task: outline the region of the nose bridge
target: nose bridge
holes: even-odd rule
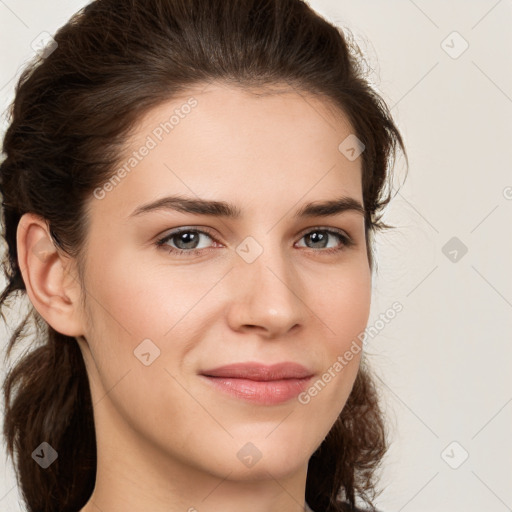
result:
[[[257,234],[258,238],[250,236],[243,240],[236,249],[238,256],[234,278],[236,288],[238,288],[235,321],[239,326],[245,325],[258,326],[270,331],[285,332],[301,321],[304,315],[304,306],[300,298],[300,281],[295,273],[287,251],[283,249],[282,244],[272,235],[265,236]]]

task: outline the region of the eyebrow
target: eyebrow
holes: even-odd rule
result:
[[[242,212],[237,206],[224,201],[189,198],[177,196],[168,196],[150,203],[144,204],[135,209],[130,215],[131,217],[150,212],[169,209],[181,212],[202,215],[232,219],[238,219],[242,217]],[[366,211],[363,206],[359,201],[351,197],[343,196],[339,198],[321,202],[321,201],[305,204],[294,214],[294,218],[301,218],[326,216],[333,216],[348,211],[354,211],[364,216]]]

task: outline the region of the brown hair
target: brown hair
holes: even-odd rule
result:
[[[391,227],[381,221],[381,211],[391,198],[390,174],[398,147],[405,153],[403,141],[386,105],[363,76],[360,51],[341,30],[326,21],[301,0],[95,0],[72,17],[54,36],[57,46],[53,52],[35,59],[23,72],[18,82],[9,125],[3,144],[4,159],[0,167],[3,219],[8,252],[2,265],[8,282],[0,298],[2,313],[25,287],[17,259],[16,232],[21,215],[30,211],[46,219],[55,245],[80,261],[88,228],[85,205],[93,190],[112,176],[121,146],[141,116],[151,108],[194,85],[220,80],[242,87],[266,87],[286,83],[294,89],[326,98],[347,116],[357,137],[364,143],[362,183],[369,265],[373,269],[371,234],[378,229]],[[12,334],[7,350],[9,357],[15,343],[28,337],[30,325],[35,325],[37,346],[9,370],[4,383],[5,417],[3,430],[10,458],[16,452],[15,469],[22,494],[30,512],[76,512],[86,504],[95,485],[96,449],[92,402],[86,370],[77,340],[54,331],[32,307]],[[387,448],[386,431],[374,384],[363,360],[347,403],[325,440],[309,461],[305,499],[316,512],[353,510],[358,496],[369,505],[375,497],[375,473]],[[43,440],[49,443],[60,456],[44,470],[30,456]]]

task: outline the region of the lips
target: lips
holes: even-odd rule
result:
[[[313,373],[299,363],[285,362],[269,366],[256,363],[236,363],[208,370],[201,372],[202,378],[216,390],[235,398],[262,405],[272,405],[286,402],[297,396],[306,388],[312,377]]]
[[[246,379],[256,381],[270,381],[288,379],[301,379],[312,376],[314,374],[303,366],[299,364],[290,362],[283,362],[271,365],[265,365],[257,363],[236,363],[219,367],[201,372],[204,376]]]

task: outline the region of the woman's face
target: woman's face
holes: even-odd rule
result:
[[[165,103],[149,112],[136,128],[114,178],[96,190],[88,205],[90,218],[84,272],[86,307],[83,316],[83,338],[79,338],[93,392],[99,461],[121,459],[137,473],[144,458],[169,471],[179,468],[236,480],[289,476],[299,472],[305,476],[308,459],[323,441],[346,402],[358,369],[361,354],[358,336],[367,327],[371,294],[371,273],[367,257],[363,216],[356,208],[340,209],[336,214],[318,210],[315,215],[299,215],[309,205],[350,198],[362,204],[361,161],[348,149],[353,129],[317,98],[291,91],[259,97],[236,88],[216,84]],[[272,365],[285,362],[301,365],[309,379],[283,381],[277,374],[266,375],[275,382],[253,382],[254,375],[205,376],[212,369],[237,363]],[[228,216],[227,204],[239,216]],[[189,203],[177,204],[176,196]],[[353,242],[345,246],[344,236]]]

